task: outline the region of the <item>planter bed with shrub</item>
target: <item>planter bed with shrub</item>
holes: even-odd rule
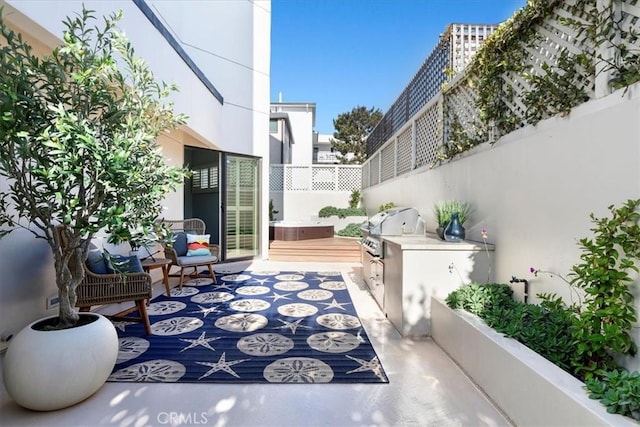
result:
[[[597,400],[590,399],[584,383],[519,342],[500,333],[488,326],[479,317],[464,310],[452,309],[441,298],[431,297],[432,338],[517,426],[639,426],[630,418],[608,413],[607,408]]]
[[[584,389],[588,390],[590,398],[599,400],[608,413],[624,415],[630,420],[640,420],[640,374],[628,372],[615,361],[618,356],[636,356],[637,346],[631,335],[631,327],[638,321],[631,287],[637,278],[640,255],[640,200],[629,200],[620,207],[609,206],[610,218],[597,218],[591,213],[593,238],[579,239],[581,261],[572,267],[567,279],[559,275],[579,300],[568,305],[554,294],[537,294],[541,302],[538,306],[512,299],[512,289],[506,284],[471,284],[455,290],[446,297],[446,304],[453,309],[461,309],[483,320],[476,323],[476,329],[490,328],[497,333],[516,340],[557,367],[555,374],[545,376],[553,386],[556,378],[570,374],[581,384],[582,394],[576,391],[559,393],[547,390],[548,387],[534,387],[540,382],[527,376],[507,378],[516,373],[526,371],[525,367],[505,360],[496,365],[500,369],[494,376],[476,380],[505,410],[518,424],[522,422],[531,423],[533,418],[541,418],[538,423],[566,425],[580,419],[571,414],[568,404],[558,405],[566,395],[587,397]],[[433,338],[476,379],[485,365],[490,370],[496,360],[505,357],[495,354],[485,357],[478,357],[478,350],[483,344],[468,339],[456,343],[458,332],[441,333],[442,328],[457,323],[461,329],[470,329],[460,321],[442,319]],[[528,406],[509,404],[519,388],[527,391],[521,397],[538,408],[548,407],[539,403],[552,396],[559,395],[548,402],[559,406],[560,410],[530,413]],[[462,345],[472,348],[474,360],[470,360],[464,353]],[[593,421],[586,420],[576,423],[582,425],[596,423],[597,415]],[[533,274],[550,272],[530,268]],[[506,379],[506,383],[496,386],[500,378]],[[527,282],[513,276],[512,282]],[[545,389],[544,393],[538,393],[538,388]],[[620,425],[622,418],[612,424]],[[537,360],[537,367],[544,364]],[[576,381],[562,380],[567,383]]]
[[[339,208],[332,206],[326,206],[319,211],[318,216],[312,216],[312,220],[320,220],[333,224],[335,230],[337,235],[343,237],[362,237],[360,230],[360,225],[368,219],[366,212],[363,208],[350,207],[348,208]]]

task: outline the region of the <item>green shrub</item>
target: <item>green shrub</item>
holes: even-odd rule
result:
[[[395,207],[395,203],[393,202],[390,202],[380,205],[378,211],[381,212]]]
[[[366,212],[364,208],[348,208],[346,209],[340,209],[339,216],[342,215],[341,217],[358,216],[367,216]]]
[[[347,237],[363,237],[362,234],[360,227],[360,224],[354,223],[350,223],[343,229],[338,231],[336,234],[340,236]]]
[[[322,218],[327,217],[334,216],[338,216],[339,218],[343,218],[351,216],[366,216],[366,211],[362,208],[338,208],[331,206],[326,206],[319,211],[318,216]]]
[[[513,291],[507,284],[469,284],[450,293],[446,298],[446,302],[448,306],[454,309],[462,309],[482,317],[485,311],[496,305],[503,306],[510,305],[513,301],[512,295]]]
[[[269,206],[269,221],[274,221],[275,219],[275,215],[280,212],[279,211],[275,209],[273,201],[273,199],[270,199]]]
[[[349,204],[349,208],[351,208],[355,209],[359,206],[361,198],[361,192],[358,190],[353,190],[350,196]]]
[[[580,239],[579,244],[582,252],[580,256],[581,262],[573,266],[569,274],[572,284],[584,290],[585,296],[579,314],[575,318],[574,339],[580,343],[575,367],[583,378],[600,375],[600,371],[609,371],[618,367],[611,354],[635,356],[637,352],[637,346],[632,337],[632,326],[638,320],[635,308],[635,299],[631,287],[637,274],[640,260],[640,199],[628,201],[619,207],[609,206],[610,217],[600,218],[590,215],[593,226],[594,237]]]
[[[320,210],[318,214],[319,217],[329,217],[334,215],[338,215],[338,208],[337,208],[333,206],[326,206],[321,209]]]
[[[607,412],[624,415],[632,418],[636,420],[640,420],[640,372],[636,372],[630,373],[624,370],[614,370],[604,374],[602,378],[591,378],[586,381],[586,388],[590,392],[589,398],[600,400],[607,408]]]
[[[477,315],[484,320],[486,324],[495,330],[520,342],[566,371],[573,373],[571,367],[576,348],[572,336],[572,313],[563,309],[561,305],[550,303],[539,305],[526,304],[512,299],[512,290],[507,284],[490,284],[486,285],[470,284],[459,289],[449,294],[446,299],[447,305],[452,308],[463,309]]]
[[[576,347],[572,338],[572,314],[564,309],[557,307],[528,304],[513,300],[508,306],[495,305],[484,313],[483,318],[488,325],[497,331],[520,342],[529,348],[571,374],[575,375],[572,369],[572,363],[575,356]]]

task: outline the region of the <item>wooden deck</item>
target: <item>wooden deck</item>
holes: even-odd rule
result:
[[[343,262],[348,262],[357,263],[361,262],[360,248],[359,239],[336,237],[327,238],[292,241],[271,240],[269,243],[269,260],[276,261]]]

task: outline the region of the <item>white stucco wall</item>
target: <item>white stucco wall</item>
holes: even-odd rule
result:
[[[436,227],[432,211],[434,202],[445,199],[459,199],[471,202],[474,209],[473,217],[465,226],[470,239],[481,241],[480,231],[484,226],[488,231],[488,241],[495,244],[495,276],[498,282],[508,282],[512,275],[528,279],[533,303],[537,293],[555,293],[570,299],[569,287],[561,280],[547,276],[534,277],[529,271],[530,267],[566,274],[579,259],[578,239],[591,235],[589,214],[593,212],[597,217],[608,216],[608,205],[618,205],[631,198],[640,198],[640,84],[636,84],[623,96],[621,91],[578,107],[567,117],[558,117],[541,122],[535,127],[524,128],[501,139],[492,147],[482,147],[473,154],[432,169],[425,168],[390,180],[363,191],[364,203],[371,215],[380,204],[392,201],[399,205],[416,206],[431,231]],[[636,307],[640,313],[640,288],[637,277],[635,283]],[[514,285],[515,294],[522,300],[522,286]],[[640,343],[640,330],[634,329],[635,341]],[[640,360],[634,360],[635,369],[640,368]]]

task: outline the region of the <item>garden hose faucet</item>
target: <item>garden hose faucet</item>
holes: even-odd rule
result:
[[[510,282],[511,283],[523,283],[524,285],[524,303],[527,303],[528,299],[529,289],[529,285],[528,280],[524,279],[517,278],[516,276],[512,276]]]

